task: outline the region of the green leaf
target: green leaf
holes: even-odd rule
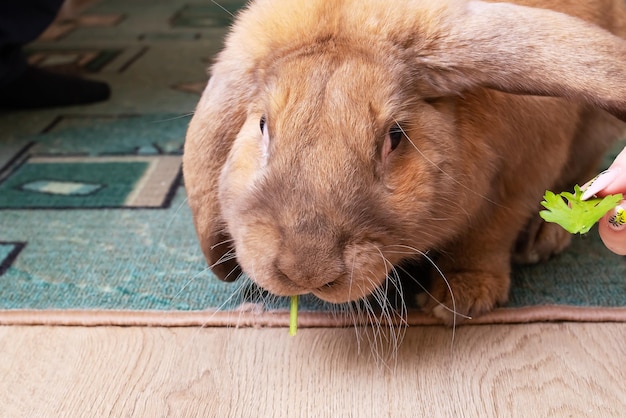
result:
[[[558,224],[570,233],[578,233],[583,234],[588,232],[594,224],[610,210],[614,208],[620,203],[623,198],[622,194],[610,195],[603,198],[595,198],[586,200],[582,200],[583,193],[577,184],[574,189],[574,194],[567,192],[556,194],[550,191],[545,191],[544,200],[540,203],[547,209],[540,211],[540,215],[546,222],[553,222]]]

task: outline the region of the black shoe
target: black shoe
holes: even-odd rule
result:
[[[0,86],[0,107],[12,109],[31,109],[49,107],[78,105],[98,102],[106,100],[110,97],[110,87],[105,83],[46,71],[30,65],[17,79],[5,86]]]

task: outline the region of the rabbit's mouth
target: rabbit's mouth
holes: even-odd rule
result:
[[[368,297],[375,292],[382,286],[386,279],[384,271],[380,274],[362,277],[353,272],[337,274],[330,273],[303,280],[301,277],[290,277],[278,270],[274,270],[270,275],[249,275],[256,284],[272,294],[279,296],[289,296],[310,294],[326,302],[340,304],[357,301]]]
[[[264,284],[260,287],[277,296],[284,296],[305,295],[310,294],[326,302],[336,304],[343,304],[360,300],[370,297],[381,286],[370,279],[361,285],[355,285],[355,283],[350,283],[346,281],[334,281],[317,288],[307,288],[293,284],[294,283],[287,284],[276,281]],[[259,281],[255,281],[260,285]]]
[[[362,300],[385,291],[385,284],[390,280],[394,282],[398,275],[392,263],[400,261],[382,257],[379,245],[371,242],[348,246],[344,253],[337,257],[328,257],[324,263],[314,264],[314,268],[307,268],[301,264],[293,264],[284,261],[282,252],[272,263],[268,270],[257,270],[258,276],[250,275],[256,283],[270,292],[280,296],[288,296],[310,294],[326,302],[340,304]]]
[[[316,289],[311,292],[313,295],[324,301],[337,304],[352,302],[368,297],[380,286],[373,281],[369,280],[357,285],[355,283],[337,282],[331,283],[325,286]]]

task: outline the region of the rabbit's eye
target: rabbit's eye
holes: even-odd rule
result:
[[[390,142],[390,150],[392,151],[396,149],[402,139],[404,135],[404,131],[397,123],[393,125],[390,127],[388,134]]]
[[[266,160],[269,154],[270,143],[270,139],[265,115],[261,117],[261,118],[259,123],[262,135],[261,136],[261,146],[263,158]]]
[[[265,115],[263,115],[260,120],[260,129],[263,134],[264,130],[266,123],[266,119]]]

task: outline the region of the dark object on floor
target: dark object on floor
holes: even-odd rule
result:
[[[0,88],[0,107],[14,109],[30,109],[48,107],[77,105],[97,102],[107,100],[110,96],[110,87],[105,83],[51,72],[34,67],[28,67],[19,77],[9,84]]]

